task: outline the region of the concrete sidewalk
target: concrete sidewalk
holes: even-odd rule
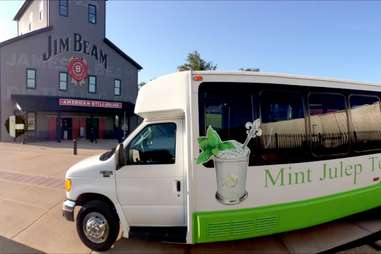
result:
[[[83,144],[77,156],[73,155],[69,142],[58,143],[52,142],[26,144],[0,143],[0,223],[0,253],[39,253],[43,252],[54,253],[87,253],[91,252],[80,242],[75,230],[75,224],[68,222],[63,219],[61,210],[63,201],[65,197],[64,186],[64,174],[69,167],[80,160],[91,155],[102,153],[107,148],[111,146],[111,142],[94,144]],[[49,181],[55,183],[49,185]]]

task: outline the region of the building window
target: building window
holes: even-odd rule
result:
[[[30,131],[35,131],[36,129],[36,113],[34,112],[28,112],[27,115],[27,130]]]
[[[36,87],[36,70],[34,69],[27,69],[26,72],[26,87],[31,89],[35,89]]]
[[[96,76],[93,76],[89,75],[88,80],[88,92],[91,93],[96,93],[96,84],[97,86],[96,82],[97,84]]]
[[[59,15],[62,16],[66,16],[67,18],[68,14],[68,0],[59,0]]]
[[[121,81],[117,79],[115,79],[114,82],[114,95],[119,96],[121,95]]]
[[[97,20],[96,15],[97,13],[96,6],[92,4],[89,4],[88,7],[88,22],[92,24],[96,24],[96,18]]]
[[[59,90],[64,91],[66,91],[68,88],[68,74],[65,72],[60,72],[59,75]]]
[[[39,11],[39,17],[41,22],[43,19],[43,13],[44,5],[43,7],[44,2],[42,1],[40,2]]]
[[[33,17],[33,13],[32,11],[29,15],[29,19],[28,28],[30,32],[32,29]]]

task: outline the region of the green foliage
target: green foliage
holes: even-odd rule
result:
[[[217,156],[220,151],[234,148],[233,144],[227,141],[223,142],[216,131],[210,126],[209,126],[207,130],[207,134],[206,137],[199,137],[198,140],[199,147],[200,147],[202,151],[197,159],[197,164],[203,164],[210,160],[210,159],[213,155]]]
[[[187,62],[184,64],[177,67],[178,71],[183,71],[192,70],[196,71],[209,70],[216,70],[217,66],[218,65],[214,65],[212,62],[208,62],[201,58],[201,57],[198,51],[194,51],[190,53],[189,53],[187,57]]]
[[[238,70],[243,71],[244,71],[251,72],[249,71],[254,72],[258,72],[261,70],[258,68],[241,68]]]
[[[140,82],[139,84],[138,82],[138,87],[139,89],[145,85],[146,85],[146,82]]]

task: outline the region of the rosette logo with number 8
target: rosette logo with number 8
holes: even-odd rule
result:
[[[87,79],[88,73],[88,66],[87,62],[84,58],[76,57],[71,57],[69,60],[67,68],[69,74],[72,79],[72,82],[76,84],[77,85],[81,85],[85,84],[85,80]]]

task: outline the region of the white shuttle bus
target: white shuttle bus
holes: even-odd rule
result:
[[[312,226],[380,206],[381,202],[381,115],[380,107],[381,86],[356,82],[249,72],[179,72],[156,79],[140,89],[136,104],[135,113],[144,119],[140,126],[113,150],[84,160],[73,166],[67,171],[65,184],[67,200],[63,203],[63,213],[67,219],[73,221],[75,216],[78,233],[84,244],[94,250],[103,251],[111,247],[121,229],[123,237],[161,236],[169,241],[177,241],[191,244],[241,239],[278,233]],[[74,207],[80,207],[78,215],[74,216]]]

